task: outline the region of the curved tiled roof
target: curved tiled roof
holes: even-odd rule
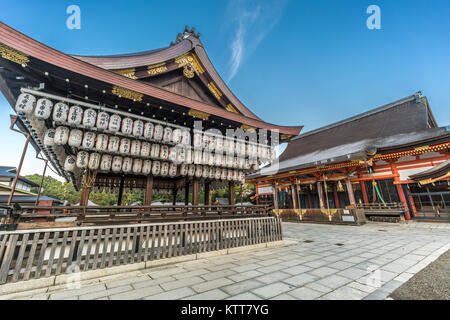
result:
[[[234,113],[218,107],[199,101],[153,86],[149,84],[125,77],[116,73],[63,53],[32,39],[4,24],[0,22],[0,42],[9,47],[19,51],[26,55],[69,71],[74,72],[83,76],[140,93],[150,97],[202,112],[257,128],[269,130],[279,130],[280,134],[293,135],[298,135],[303,126],[284,126],[276,125],[265,122],[254,116],[243,115]],[[181,42],[179,46],[184,47],[188,42]]]

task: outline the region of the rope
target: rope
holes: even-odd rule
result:
[[[385,207],[386,205],[386,204],[384,200],[381,195],[376,182],[374,179],[372,182],[373,190],[376,190],[376,192],[378,195],[378,196]]]

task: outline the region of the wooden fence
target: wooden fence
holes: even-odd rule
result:
[[[45,207],[41,206],[35,207],[23,207],[17,211],[17,218],[10,222],[18,223],[18,229],[55,227],[62,226],[71,226],[117,224],[123,224],[127,223],[132,224],[144,222],[162,222],[235,218],[268,216],[271,212],[267,206],[259,205],[206,205],[188,206],[184,205],[180,206],[167,206],[162,206],[57,206]]]
[[[254,218],[164,223],[106,226],[100,226],[31,230],[19,230],[11,232],[0,232],[0,284],[51,276],[66,273],[71,267],[77,267],[81,271],[91,270],[192,254],[274,241],[282,240],[281,225],[281,220],[275,217],[260,217]]]

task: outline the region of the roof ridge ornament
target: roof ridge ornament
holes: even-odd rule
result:
[[[201,34],[199,33],[201,32],[195,33],[195,27],[191,27],[190,31],[189,28],[189,26],[186,25],[184,30],[183,33],[178,33],[177,37],[174,43],[173,40],[170,44],[171,46],[179,43],[191,36],[193,36],[197,38],[199,38]]]

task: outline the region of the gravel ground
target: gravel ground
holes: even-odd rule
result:
[[[391,294],[390,297],[395,300],[450,300],[450,250],[449,250],[443,254],[436,260],[415,275]]]

